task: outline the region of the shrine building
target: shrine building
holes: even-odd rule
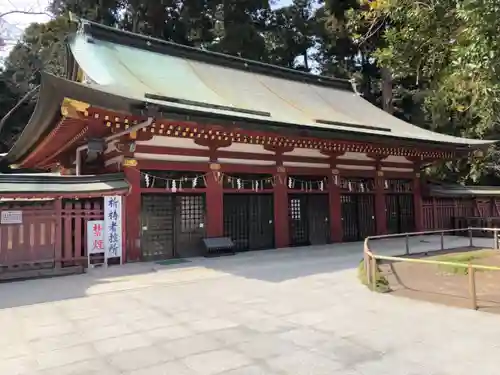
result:
[[[44,73],[35,110],[22,134],[5,158],[14,167],[70,175],[78,199],[85,198],[88,176],[92,174],[92,193],[125,188],[123,206],[125,220],[123,224],[124,256],[127,261],[150,260],[201,255],[203,238],[227,236],[233,240],[238,251],[279,248],[361,240],[370,235],[423,230],[424,226],[420,174],[422,169],[438,160],[450,160],[489,146],[493,142],[455,137],[426,130],[393,117],[362,98],[348,80],[319,76],[175,44],[119,30],[79,19],[79,30],[68,40],[68,65],[65,79]],[[100,175],[105,182],[111,179],[118,189],[99,186]],[[68,224],[63,230],[75,230],[75,224]]]

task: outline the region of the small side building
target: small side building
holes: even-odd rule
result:
[[[426,230],[451,229],[465,227],[500,227],[500,188],[493,186],[470,186],[455,184],[433,182],[424,185],[423,192],[423,206],[424,228]]]
[[[21,136],[5,158],[20,167],[78,175],[123,173],[130,187],[125,197],[126,222],[124,229],[126,259],[132,261],[201,255],[201,238],[230,236],[240,251],[362,240],[369,235],[423,230],[424,222],[420,175],[421,168],[437,160],[452,159],[490,145],[491,141],[474,140],[444,135],[419,128],[389,115],[360,97],[347,80],[319,76],[183,46],[80,20],[79,30],[69,41],[69,62],[66,79],[44,74],[36,110]]]
[[[91,220],[102,220],[104,215],[103,204],[103,197],[109,195],[126,195],[130,188],[122,173],[95,176],[60,176],[48,174],[0,174],[0,280],[4,279],[77,272],[87,263],[86,252],[86,221]]]

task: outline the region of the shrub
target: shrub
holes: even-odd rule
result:
[[[371,290],[381,293],[385,293],[390,291],[389,281],[382,275],[378,266],[376,267],[375,274],[375,288],[373,288],[372,283],[368,283],[368,276],[365,270],[364,263],[362,259],[358,267],[358,277],[361,283],[367,286]]]

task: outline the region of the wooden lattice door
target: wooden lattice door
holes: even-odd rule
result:
[[[343,230],[343,241],[359,241],[368,236],[376,234],[376,225],[374,205],[374,198],[373,194],[341,194],[341,207]]]
[[[142,209],[141,216],[142,230],[141,241],[142,257],[144,261],[170,258],[174,257],[174,219],[175,215],[174,196],[170,194],[144,194],[142,197]]]
[[[224,231],[224,235],[231,238],[235,245],[235,250],[240,251],[269,249],[274,247],[274,206],[272,194],[250,194],[234,193],[234,194],[224,194],[224,207],[223,211]]]

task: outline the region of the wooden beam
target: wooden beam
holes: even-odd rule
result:
[[[280,152],[273,154],[267,154],[235,151],[231,151],[220,149],[212,150],[213,156],[210,150],[194,149],[171,147],[143,145],[140,144],[135,147],[135,153],[143,153],[157,155],[195,156],[202,157],[208,157],[225,158],[249,160],[249,159],[266,161],[271,160],[277,161],[279,154],[279,159],[284,162],[316,163],[321,164],[329,163],[331,158],[313,157],[294,155],[288,155],[284,152],[289,152],[287,148],[275,148],[271,147],[267,149]],[[371,166],[375,167],[377,161],[372,161],[348,159],[338,160],[338,164],[358,166]],[[381,161],[381,165],[385,167],[400,168],[409,168],[412,166],[407,163],[402,163]],[[337,157],[343,153],[332,153]]]
[[[453,158],[456,152],[451,145],[427,145],[424,141],[420,147],[403,145],[405,141],[385,140],[382,136],[380,142],[361,142],[353,140],[327,140],[316,137],[285,136],[275,132],[256,131],[244,129],[236,125],[231,126],[212,123],[198,123],[190,121],[169,120],[164,118],[156,120],[149,129],[138,132],[138,136],[146,134],[150,136],[156,135],[186,137],[201,139],[211,131],[216,139],[219,135],[223,141],[226,137],[234,142],[277,145],[300,145],[310,148],[324,149],[332,151],[373,152],[388,155],[419,156],[430,157],[436,160],[444,157]],[[103,119],[112,128],[125,126],[145,120],[144,116],[136,116],[92,107],[88,109],[89,115]]]

